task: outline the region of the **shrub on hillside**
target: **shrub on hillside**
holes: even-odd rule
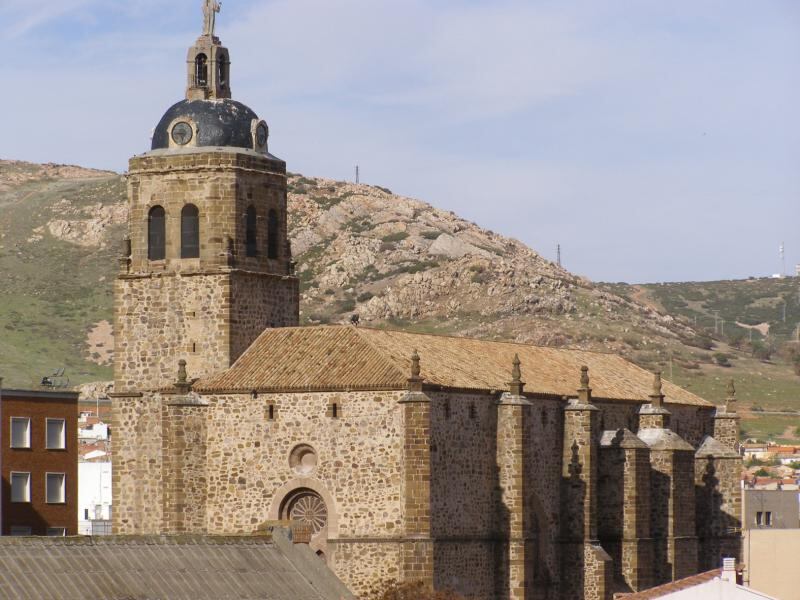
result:
[[[763,343],[759,341],[753,341],[751,345],[751,350],[752,356],[760,360],[764,361],[768,361],[771,359],[774,352],[774,348],[770,345]]]
[[[730,367],[732,366],[730,362],[730,356],[724,353],[717,353],[713,354],[714,362],[721,367]]]

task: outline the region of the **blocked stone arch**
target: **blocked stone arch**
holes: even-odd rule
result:
[[[299,492],[311,492],[315,494],[324,502],[327,513],[327,523],[322,535],[313,536],[310,546],[315,553],[319,553],[327,559],[329,554],[327,541],[338,537],[338,510],[333,497],[325,486],[317,479],[309,477],[298,477],[289,481],[276,490],[271,501],[268,514],[268,520],[280,520],[284,518],[282,511],[286,505]]]

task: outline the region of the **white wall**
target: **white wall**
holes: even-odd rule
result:
[[[87,508],[89,519],[111,519],[112,493],[111,462],[79,462],[78,467],[78,532],[81,536],[91,534],[91,523],[85,519]],[[102,506],[100,515],[96,514],[96,505]]]
[[[659,596],[659,598],[674,600],[778,600],[771,597],[747,588],[739,586],[732,582],[726,581],[716,577],[715,579],[693,587]]]

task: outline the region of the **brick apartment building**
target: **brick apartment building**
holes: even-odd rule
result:
[[[0,389],[0,468],[2,472],[2,512],[0,516],[1,535],[46,535],[57,536],[77,534],[77,503],[78,499],[77,462],[77,409],[78,393],[64,390],[50,391],[4,390]]]

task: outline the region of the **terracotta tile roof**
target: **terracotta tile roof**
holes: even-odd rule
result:
[[[427,384],[452,389],[484,391],[507,389],[514,354],[519,354],[526,392],[560,396],[575,396],[579,385],[581,364],[589,367],[593,393],[596,398],[635,401],[646,400],[652,388],[653,375],[616,355],[578,350],[570,350],[511,343],[344,326],[317,326],[267,329],[229,370],[196,383],[194,389],[200,392],[261,392],[331,390],[374,390],[405,389],[410,372],[411,354],[417,349],[421,359],[421,374]],[[702,406],[713,406],[696,395],[665,381],[663,390],[668,403]]]
[[[694,587],[712,580],[716,577],[721,576],[722,569],[717,568],[710,571],[701,573],[639,592],[628,594],[621,594],[614,596],[620,600],[647,600],[661,598],[668,594]]]

